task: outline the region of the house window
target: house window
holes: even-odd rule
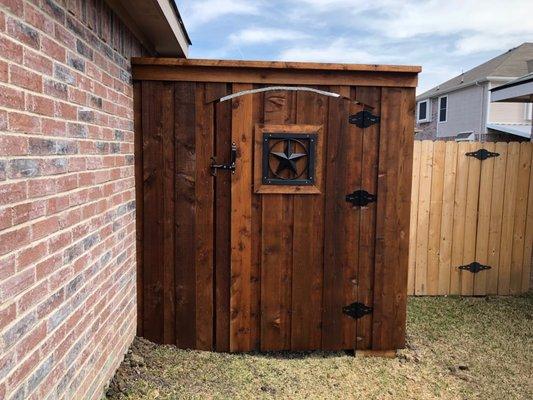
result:
[[[532,120],[533,118],[533,103],[526,103],[525,106],[525,119],[528,120]]]
[[[428,99],[418,103],[417,110],[417,122],[421,123],[430,121],[430,106],[429,99]]]
[[[444,96],[439,98],[439,122],[446,122],[447,120],[447,116],[448,96]]]

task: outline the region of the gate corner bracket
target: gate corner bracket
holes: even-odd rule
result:
[[[350,124],[354,124],[360,128],[366,128],[372,125],[380,122],[380,116],[374,115],[369,110],[364,110],[349,116],[348,121]]]
[[[345,198],[347,202],[353,203],[353,206],[363,207],[368,205],[368,204],[377,200],[377,196],[368,192],[364,190],[356,190],[350,194],[347,194]]]

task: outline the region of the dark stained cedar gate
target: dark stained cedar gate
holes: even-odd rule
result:
[[[343,349],[388,350],[404,347],[414,106],[418,67],[159,59],[134,59],[136,163],[138,218],[138,334],[159,343],[173,343],[179,347],[219,351]],[[316,133],[316,172],[312,186],[265,185],[262,181],[262,139],[279,132],[290,134]],[[216,177],[211,176],[211,156],[219,163],[229,163],[232,141],[237,145],[236,174],[219,169]],[[360,188],[377,195],[377,200],[364,207],[354,207],[345,196]],[[349,122],[349,117],[365,109],[381,117],[380,122],[364,128]],[[355,320],[343,312],[343,307],[357,301],[373,308],[373,312]],[[306,86],[305,90],[275,90],[257,91],[221,101],[223,96],[274,86]],[[315,90],[341,94],[340,98],[328,96]]]

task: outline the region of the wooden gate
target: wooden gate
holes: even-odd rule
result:
[[[274,70],[271,63],[221,67],[217,64],[216,76],[209,75],[202,61],[188,61],[190,69],[184,68],[182,59],[174,63],[142,59],[134,69],[136,107],[139,276],[139,334],[157,342],[174,343],[180,347],[222,351],[342,349],[392,350],[404,346],[414,91],[416,68],[402,73],[354,71],[347,75],[321,72],[302,77],[314,64],[300,64],[301,71]],[[378,199],[363,206],[354,206],[363,191]],[[255,65],[261,65],[270,73],[257,76]],[[371,124],[371,116],[379,116],[380,122]]]

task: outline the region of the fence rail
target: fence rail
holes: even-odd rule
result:
[[[446,295],[450,294],[473,295],[497,294],[504,295],[524,293],[529,289],[533,244],[533,173],[532,162],[533,142],[492,143],[427,141],[415,141],[413,165],[408,293],[416,295]],[[500,154],[496,157],[488,158],[482,161],[465,154],[481,148]],[[475,273],[458,268],[476,261],[491,268]]]

